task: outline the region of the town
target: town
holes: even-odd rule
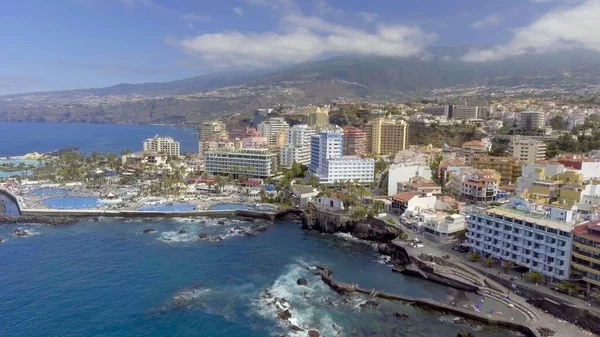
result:
[[[0,170],[9,173],[0,186],[14,193],[30,208],[113,209],[174,212],[191,210],[254,209],[312,209],[353,219],[376,218],[406,231],[402,238],[412,248],[437,256],[454,255],[481,272],[491,274],[515,288],[524,287],[553,296],[565,296],[585,307],[595,305],[600,298],[600,160],[598,127],[600,112],[596,106],[560,106],[554,103],[523,100],[493,105],[483,101],[458,104],[415,103],[409,105],[383,106],[338,102],[331,105],[315,105],[258,109],[235,129],[227,118],[201,122],[198,128],[198,153],[182,153],[180,143],[167,135],[158,135],[143,142],[138,152],[122,151],[119,155],[94,153],[89,156],[70,151],[51,156],[34,153],[22,157],[31,164],[4,164]],[[71,197],[97,195],[99,202],[64,204],[66,196],[46,198],[65,187],[71,190]],[[456,132],[454,138],[442,139],[435,137],[449,130]],[[47,192],[34,194],[39,187]]]

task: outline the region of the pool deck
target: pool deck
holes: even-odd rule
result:
[[[224,217],[243,216],[270,219],[274,218],[276,212],[252,210],[211,210],[205,209],[185,211],[145,211],[129,210],[91,209],[59,209],[37,208],[26,208],[23,203],[20,197],[14,194],[10,191],[0,187],[0,192],[8,196],[15,201],[22,216],[23,215],[56,216],[81,217],[140,217],[144,218],[155,217],[199,217],[203,216],[220,217]]]

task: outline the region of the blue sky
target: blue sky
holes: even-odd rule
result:
[[[424,49],[428,46],[485,46],[485,50],[476,50],[464,56],[464,62],[487,62],[532,52],[542,53],[558,49],[581,47],[600,50],[600,37],[595,26],[600,13],[600,0],[293,0],[186,0],[7,0],[0,3],[0,94],[108,86],[123,82],[134,83],[172,80],[220,70],[261,68],[296,63],[343,54],[370,54],[403,57],[408,56],[426,56]]]

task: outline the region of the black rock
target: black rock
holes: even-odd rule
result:
[[[28,236],[29,234],[27,231],[19,228],[13,230],[12,234],[15,236],[21,237]]]
[[[308,280],[304,278],[299,278],[296,283],[297,283],[297,285],[307,286],[308,284]]]
[[[364,308],[365,307],[370,307],[374,308],[379,306],[379,303],[373,300],[367,300],[367,301],[361,304],[360,303],[360,307]]]
[[[178,234],[186,234],[186,231],[182,229],[180,230],[179,230]]]
[[[202,233],[198,235],[198,238],[202,239],[206,239],[208,238],[208,234],[204,233]]]
[[[225,223],[223,220],[219,220],[217,223],[217,224],[222,225],[226,224]]]
[[[308,333],[308,337],[320,337],[320,335],[319,331],[315,330],[309,330]]]
[[[555,331],[551,329],[543,327],[538,327],[537,329],[541,336],[546,337],[553,336],[555,333]]]
[[[278,315],[280,319],[288,321],[286,320],[288,320],[292,318],[292,315],[289,310],[284,310],[286,311],[280,311],[276,314]]]
[[[290,324],[289,329],[290,327],[290,330],[297,332],[301,331],[305,331],[303,329],[293,324]]]
[[[143,232],[145,234],[152,234],[156,232],[154,229],[148,228],[146,229],[144,229]]]
[[[471,332],[465,329],[462,329],[458,332],[457,337],[476,337]]]
[[[396,317],[404,319],[408,318],[409,316],[408,314],[404,313],[395,312],[394,315]]]
[[[0,244],[3,243],[3,239],[1,237],[0,240]]]

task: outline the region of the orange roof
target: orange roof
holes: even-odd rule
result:
[[[420,192],[404,192],[392,196],[392,199],[395,200],[404,201],[408,201],[415,197],[421,194]]]

